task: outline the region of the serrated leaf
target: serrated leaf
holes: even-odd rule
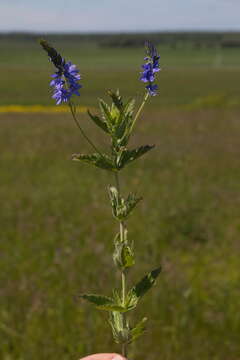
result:
[[[141,336],[146,330],[145,324],[147,320],[147,319],[145,316],[134,328],[130,330],[130,339],[129,343],[131,343]]]
[[[106,122],[101,119],[96,115],[91,114],[89,110],[87,110],[88,114],[95,124],[99,127],[104,131],[107,133],[109,133],[109,132]]]
[[[72,159],[75,161],[81,161],[95,166],[102,169],[112,171],[116,170],[116,169],[111,158],[108,155],[104,154],[101,155],[97,153],[95,153],[90,155],[80,154],[74,154],[72,155]]]
[[[134,98],[127,101],[127,102],[124,106],[122,112],[121,110],[121,115],[120,120],[118,124],[118,131],[120,137],[120,135],[123,137],[129,137],[130,133],[131,126],[133,121],[133,113],[135,102]]]
[[[127,216],[129,215],[136,206],[142,199],[142,197],[137,197],[136,194],[132,193],[130,193],[125,201],[126,202],[127,212]]]
[[[112,208],[113,216],[117,218],[118,218],[118,209],[121,203],[121,199],[119,195],[118,191],[114,186],[110,186],[108,189],[109,196]]]
[[[112,329],[114,340],[118,343],[128,343],[130,339],[130,330],[128,321],[123,319],[123,315],[121,313],[117,312],[113,312],[111,313],[110,314],[109,322],[110,324]]]
[[[127,296],[127,302],[126,306],[131,310],[131,309],[135,308],[138,302],[148,290],[150,290],[153,285],[154,285],[157,278],[161,271],[161,267],[157,267],[159,268],[153,270],[141,279],[129,292]]]
[[[115,265],[120,269],[122,269],[122,255],[121,257],[122,249],[123,245],[120,239],[120,234],[118,234],[114,241],[115,248],[113,254],[113,260]],[[117,237],[117,241],[116,239]]]
[[[135,100],[133,99],[129,99],[125,105],[124,108],[124,112],[128,114],[128,115],[132,115],[134,110],[135,104]]]
[[[94,294],[83,294],[79,296],[84,299],[97,306],[103,306],[111,304],[115,303],[114,302],[112,298],[106,296]]]
[[[132,250],[129,246],[125,246],[125,244],[122,249],[122,255],[121,253],[122,259],[123,268],[127,268],[131,267],[135,264],[134,255]]]
[[[102,310],[113,312],[114,311],[118,312],[123,313],[127,311],[128,310],[120,306],[113,304],[114,305],[109,305],[98,307],[101,311]]]
[[[114,289],[113,292],[113,296],[114,302],[120,306],[121,306],[122,302],[121,296],[120,295],[116,289]]]
[[[109,129],[113,126],[114,122],[111,114],[111,110],[108,105],[109,104],[105,103],[101,98],[99,101],[99,104],[103,117],[105,120],[107,124]]]
[[[121,111],[123,109],[123,105],[122,98],[119,94],[119,92],[118,90],[115,94],[112,90],[108,90],[108,94],[111,98],[113,102],[117,109]]]
[[[111,110],[112,125],[113,125],[112,131],[113,133],[116,131],[114,130],[119,121],[120,116],[120,112],[116,106],[112,103]]]
[[[127,239],[122,242],[120,238],[120,237],[119,233],[114,240],[115,247],[113,255],[113,259],[115,264],[119,269],[123,270],[132,266],[135,264],[133,249],[133,247],[128,245],[128,241]]]
[[[112,139],[112,148],[117,154],[121,148],[126,146],[128,142],[130,135],[132,126],[133,118],[134,100],[130,99],[124,104],[120,95],[118,91],[116,92],[109,90],[108,93],[112,99],[112,103],[110,107],[106,102],[99,98],[99,106],[101,111],[102,117],[96,116],[89,113],[89,115],[96,125],[106,132],[109,133]]]
[[[117,328],[117,325],[114,323],[116,322],[114,314],[120,314],[116,312],[112,312],[111,314],[110,312],[109,323],[110,325],[112,330],[113,336],[114,339],[116,343],[118,343],[122,340],[119,337],[119,332]]]
[[[137,283],[131,291],[139,298],[141,297],[154,285],[157,278],[161,271],[161,267],[157,267],[159,268],[153,270],[141,279],[140,282]]]
[[[131,150],[124,149],[123,151],[119,153],[118,158],[117,156],[116,166],[120,169],[127,165],[129,163],[135,160],[143,155],[155,147],[155,145],[144,145],[146,146],[141,146],[138,148]]]
[[[142,197],[137,197],[135,193],[130,193],[127,198],[128,199],[125,199],[120,195],[118,191],[114,186],[110,186],[108,191],[112,208],[114,218],[115,217],[119,220],[125,220],[130,214],[136,206],[142,199]]]
[[[89,302],[99,309],[101,310],[112,311],[125,311],[125,309],[121,306],[117,305],[112,298],[105,296],[94,294],[84,294],[80,295],[80,299],[81,298],[88,301]]]
[[[128,114],[124,114],[124,112],[121,114],[120,114],[117,125],[115,129],[114,135],[116,138],[116,142],[118,147],[122,147],[127,145],[129,137],[129,130],[131,126],[132,121],[132,117]]]

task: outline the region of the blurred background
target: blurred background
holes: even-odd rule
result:
[[[77,295],[85,291],[107,294],[120,283],[112,261],[113,242],[118,226],[113,220],[106,190],[108,184],[113,181],[107,173],[71,161],[71,153],[90,151],[64,106],[56,107],[49,87],[50,75],[55,71],[37,42],[42,37],[54,45],[66,60],[70,60],[80,68],[83,86],[80,97],[76,99],[79,106],[79,120],[88,134],[104,149],[108,141],[92,125],[85,113],[87,107],[98,113],[98,97],[107,100],[106,89],[119,89],[125,98],[135,97],[138,106],[144,94],[144,84],[138,80],[145,54],[144,42],[149,39],[156,45],[161,57],[161,71],[158,77],[159,95],[149,100],[138,124],[131,146],[155,143],[156,149],[122,172],[122,187],[125,195],[130,189],[145,197],[129,220],[129,236],[135,241],[136,255],[136,266],[128,276],[129,286],[160,263],[163,269],[156,287],[144,298],[134,316],[136,320],[148,315],[148,330],[144,338],[130,348],[129,359],[191,360],[195,359],[236,360],[240,358],[239,266],[240,146],[240,90],[240,30],[239,19],[240,3],[236,0],[170,0],[162,4],[159,0],[103,1],[59,1],[2,0],[0,4],[0,118],[1,130],[0,225],[0,360],[38,360],[77,359],[90,353],[120,351],[114,343],[104,314],[79,301]]]

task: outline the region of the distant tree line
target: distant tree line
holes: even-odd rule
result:
[[[147,39],[158,45],[166,45],[173,48],[177,48],[186,46],[195,48],[206,47],[216,47],[231,48],[240,47],[240,33],[228,32],[224,33],[216,32],[160,32],[158,33],[139,33],[99,34],[46,34],[26,33],[0,33],[0,40],[11,41],[11,40],[24,41],[36,41],[42,37],[47,37],[50,42],[63,41],[83,43],[91,43],[96,44],[101,47],[120,47],[142,47]]]

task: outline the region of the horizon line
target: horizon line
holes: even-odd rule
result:
[[[221,29],[218,28],[214,29],[179,29],[145,30],[134,30],[136,31],[131,30],[125,31],[127,30],[115,30],[109,31],[111,30],[101,31],[71,31],[63,30],[65,31],[53,30],[0,30],[0,34],[5,34],[9,35],[14,34],[24,34],[28,35],[32,34],[36,35],[44,33],[55,35],[59,34],[62,35],[89,35],[87,34],[94,35],[109,35],[132,34],[148,34],[171,33],[240,33],[240,29]]]

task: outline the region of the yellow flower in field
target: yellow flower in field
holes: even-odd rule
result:
[[[54,106],[34,105],[2,105],[4,106],[0,106],[0,113],[67,113],[69,110],[68,106],[64,106],[58,107]],[[77,111],[82,113],[87,111],[87,107],[82,106],[78,106],[80,107],[77,107]]]

